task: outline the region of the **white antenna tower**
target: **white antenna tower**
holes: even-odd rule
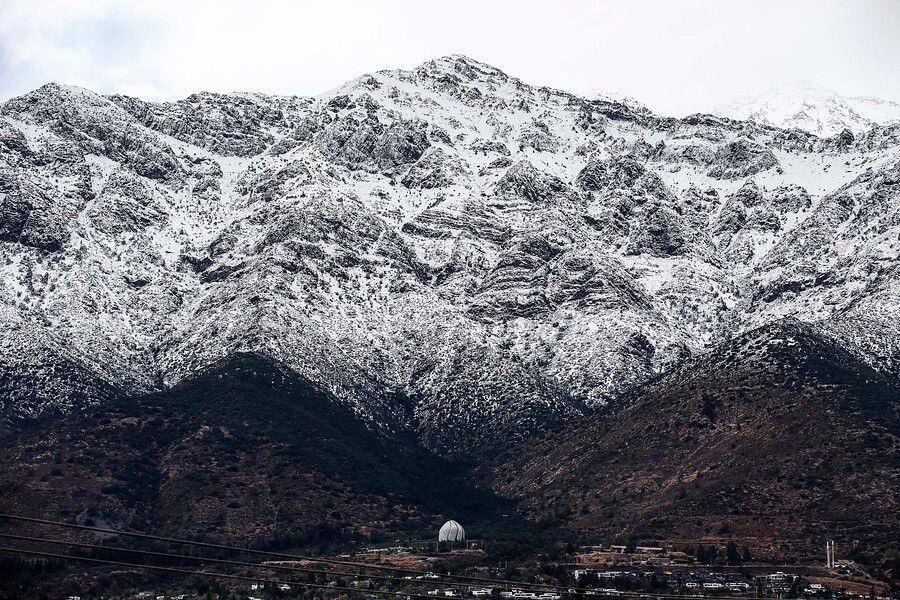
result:
[[[826,542],[826,567],[832,570],[835,566],[835,542],[832,540]]]

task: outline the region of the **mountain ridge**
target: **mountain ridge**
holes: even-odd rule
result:
[[[6,311],[80,357],[102,380],[130,395],[169,387],[226,355],[250,351],[276,359],[324,388],[376,427],[414,431],[435,451],[447,454],[489,453],[552,425],[617,401],[624,393],[740,332],[791,314],[837,337],[860,358],[893,374],[898,363],[896,207],[900,128],[877,127],[863,134],[829,138],[703,114],[675,120],[608,100],[588,100],[560,90],[531,86],[483,63],[452,55],[416,67],[365,75],[319,97],[199,93],[177,102],[158,103],[49,85],[3,104],[0,113],[0,295]],[[8,329],[3,352],[12,378],[20,367],[13,357],[37,353],[31,335]],[[74,403],[62,397],[31,405],[10,402],[10,419],[30,419]]]

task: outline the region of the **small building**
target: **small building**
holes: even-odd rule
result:
[[[454,520],[449,520],[439,529],[438,540],[440,542],[465,542],[466,537],[464,528],[459,523]]]
[[[438,535],[437,551],[440,552],[442,548],[451,550],[457,547],[466,548],[466,533],[463,527],[455,520],[449,520],[441,526]]]
[[[814,596],[827,594],[827,590],[823,584],[819,583],[809,583],[803,590],[804,594]]]

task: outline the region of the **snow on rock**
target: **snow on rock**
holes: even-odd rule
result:
[[[697,114],[681,120],[656,116],[644,107],[607,98],[586,99],[558,90],[532,86],[467,57],[450,55],[412,69],[367,74],[317,98],[197,93],[180,102],[158,104],[50,84],[0,107],[0,301],[8,334],[0,347],[6,419],[30,418],[172,384],[227,354],[253,351],[279,360],[333,393],[374,426],[415,431],[429,447],[448,454],[485,452],[534,430],[613,401],[625,391],[750,327],[791,316],[817,325],[877,367],[898,373],[900,128],[880,127],[827,139],[757,123]]]

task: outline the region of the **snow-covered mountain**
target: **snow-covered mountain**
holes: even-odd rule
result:
[[[275,358],[332,393],[363,417],[386,428],[415,430],[427,446],[445,452],[483,451],[562,418],[587,411],[741,332],[788,316],[810,323],[883,372],[900,374],[900,128],[876,126],[863,134],[821,138],[799,131],[702,115],[673,120],[615,101],[589,99],[523,82],[467,57],[450,55],[408,71],[384,71],[360,77],[320,97],[198,93],[178,102],[158,104],[49,83],[0,107],[0,387],[7,419],[31,418],[123,393],[138,393],[176,384],[194,371],[239,351]]]
[[[856,96],[852,97],[846,97],[845,100],[852,108],[855,112],[873,123],[884,125],[888,125],[900,123],[900,102],[893,101],[869,96]]]
[[[756,96],[745,96],[712,109],[713,114],[741,120],[749,120],[786,129],[797,128],[821,136],[836,136],[845,129],[857,134],[861,133],[877,125],[888,125],[900,123],[900,103],[872,97],[844,97],[830,90],[805,84],[796,84],[772,88]]]

